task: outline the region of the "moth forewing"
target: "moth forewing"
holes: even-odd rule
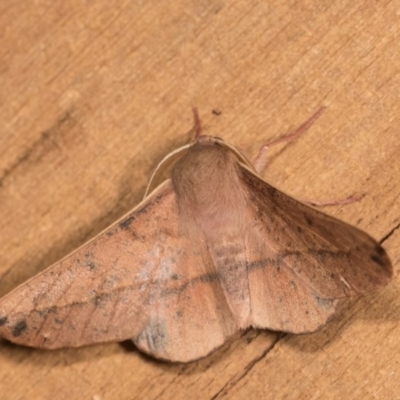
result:
[[[194,142],[192,142],[177,149],[171,152],[161,160],[152,174],[145,192],[144,198],[146,198],[148,195],[150,193],[165,180],[169,178],[171,169],[176,162],[182,157],[191,146],[193,146]]]

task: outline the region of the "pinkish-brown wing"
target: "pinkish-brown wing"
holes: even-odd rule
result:
[[[35,347],[47,348],[74,347],[108,341],[134,340],[138,347],[156,357],[176,361],[188,361],[202,357],[221,345],[237,330],[210,260],[200,240],[194,242],[181,231],[176,196],[170,181],[166,181],[154,191],[128,215],[92,240],[59,262],[20,286],[0,300],[0,336],[19,344]]]
[[[238,170],[249,199],[248,210],[248,228],[246,232],[247,263],[251,309],[251,326],[296,333],[310,332],[322,327],[333,314],[339,299],[350,295],[369,291],[387,284],[392,276],[392,266],[383,248],[372,238],[358,229],[307,206],[291,198],[269,185],[241,164]]]

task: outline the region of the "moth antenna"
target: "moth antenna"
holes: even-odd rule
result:
[[[196,139],[200,136],[201,136],[202,129],[201,122],[199,115],[199,113],[197,107],[192,107],[193,116],[194,120],[194,124],[195,134],[194,138]]]
[[[302,134],[310,128],[315,121],[319,118],[326,108],[325,106],[321,106],[314,115],[313,115],[305,122],[292,133],[281,137],[267,144],[262,146],[256,156],[253,158],[252,163],[255,169],[258,173],[262,172],[266,165],[266,159],[269,148],[278,144],[286,142],[290,142],[295,140]]]

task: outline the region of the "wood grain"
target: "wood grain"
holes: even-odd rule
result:
[[[291,2],[157,1],[84,2],[79,0],[20,2],[5,0],[0,4],[0,121],[0,236],[2,243],[0,258],[0,296],[85,242],[132,208],[142,197],[151,172],[163,156],[185,142],[192,125],[191,105],[199,107],[206,133],[219,136],[253,156],[261,145],[296,128],[324,103],[328,110],[300,140],[273,150],[265,176],[271,184],[296,197],[322,199],[342,198],[355,193],[365,195],[359,203],[326,209],[328,213],[355,225],[382,241],[392,259],[396,276],[390,285],[382,291],[348,303],[337,318],[323,330],[311,335],[297,336],[268,332],[244,332],[210,357],[189,365],[159,363],[144,357],[130,345],[114,343],[78,349],[40,351],[0,342],[0,392],[5,399],[256,399],[360,399],[397,398],[400,388],[399,266],[400,262],[400,197],[399,172],[400,66],[398,9],[400,2],[307,2],[300,5]]]

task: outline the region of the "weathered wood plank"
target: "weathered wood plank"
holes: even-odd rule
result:
[[[204,360],[185,366],[155,362],[117,343],[49,352],[23,348],[0,341],[0,394],[7,399],[233,399],[398,398],[400,377],[399,287],[400,239],[399,174],[400,66],[398,9],[400,2],[308,2],[300,5],[290,2],[161,1],[155,2],[128,1],[114,2],[51,1],[19,2],[3,0],[0,6],[0,156],[0,296],[65,255],[123,215],[140,200],[151,172],[163,155],[185,142],[192,124],[191,105],[199,106],[206,131],[242,148],[251,156],[266,141],[295,129],[324,103],[328,110],[300,140],[273,151],[265,176],[277,187],[297,197],[323,199],[342,198],[354,193],[366,195],[359,203],[326,209],[329,213],[358,226],[384,242],[395,266],[395,279],[385,290],[346,304],[338,318],[319,333],[301,336],[247,332]]]

